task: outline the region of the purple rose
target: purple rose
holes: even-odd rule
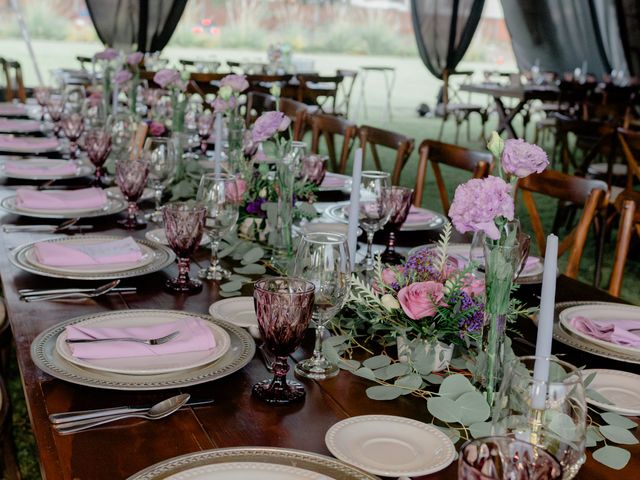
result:
[[[117,58],[119,54],[117,50],[113,48],[108,48],[103,51],[95,54],[94,57],[97,60],[106,60],[108,61],[113,60]]]
[[[180,85],[181,81],[181,77],[179,72],[174,69],[161,69],[154,75],[153,80],[156,84],[158,84],[161,88],[165,88],[172,85]]]
[[[141,62],[144,56],[145,55],[141,52],[134,52],[128,55],[126,60],[129,65],[134,66],[138,66]]]
[[[164,125],[160,123],[155,122],[151,122],[149,126],[149,132],[150,136],[155,137],[157,137],[161,136],[165,133],[166,129]]]
[[[511,195],[511,187],[502,179],[494,176],[490,176],[484,179],[472,179],[457,187],[449,213],[452,223],[460,233],[483,231],[493,240],[499,239],[500,234],[494,221],[499,217],[504,217],[508,220],[514,220],[514,201]]]
[[[220,87],[228,86],[235,92],[239,93],[249,88],[249,84],[244,75],[231,74],[224,77],[220,82]]]
[[[131,72],[129,70],[123,69],[124,70],[120,70],[115,74],[114,78],[114,82],[119,85],[121,85],[129,81],[133,76]]]
[[[252,139],[255,144],[266,140],[271,137],[277,132],[286,130],[290,123],[290,119],[281,112],[275,111],[270,111],[262,114],[255,122],[252,131]]]
[[[547,155],[543,149],[536,145],[527,143],[521,139],[510,139],[505,141],[504,149],[501,160],[503,169],[506,173],[514,175],[520,178],[524,178],[533,173],[540,173],[544,171],[549,164]]]

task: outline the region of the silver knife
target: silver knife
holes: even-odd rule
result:
[[[95,290],[95,288],[66,288],[64,289],[52,289],[48,290],[28,289],[22,289],[18,291],[19,295],[22,297],[36,296],[61,294],[70,293],[82,293],[91,292]],[[137,287],[115,287],[109,291],[123,293],[132,292],[132,293],[137,291]]]
[[[35,232],[54,233],[77,232],[89,231],[95,228],[91,225],[76,225],[63,228],[59,228],[58,226],[50,225],[6,225],[2,227],[5,233],[20,232]]]

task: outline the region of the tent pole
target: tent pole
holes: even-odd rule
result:
[[[38,80],[40,86],[44,86],[44,82],[35,56],[31,42],[31,39],[25,22],[22,13],[18,0],[11,0],[11,4],[17,18],[23,38],[27,46],[31,60],[33,64]]]

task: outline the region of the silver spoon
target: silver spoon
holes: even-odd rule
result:
[[[166,417],[170,415],[182,407],[190,399],[190,394],[182,394],[166,399],[156,404],[146,411],[111,416],[97,420],[91,419],[80,420],[53,426],[61,434],[70,434],[104,424],[123,419],[130,418],[143,418],[149,420],[157,420]]]

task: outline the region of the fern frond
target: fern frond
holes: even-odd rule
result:
[[[437,241],[436,254],[437,256],[435,265],[437,270],[442,273],[446,264],[447,258],[447,251],[451,236],[451,222],[446,222],[440,235],[438,242]]]

